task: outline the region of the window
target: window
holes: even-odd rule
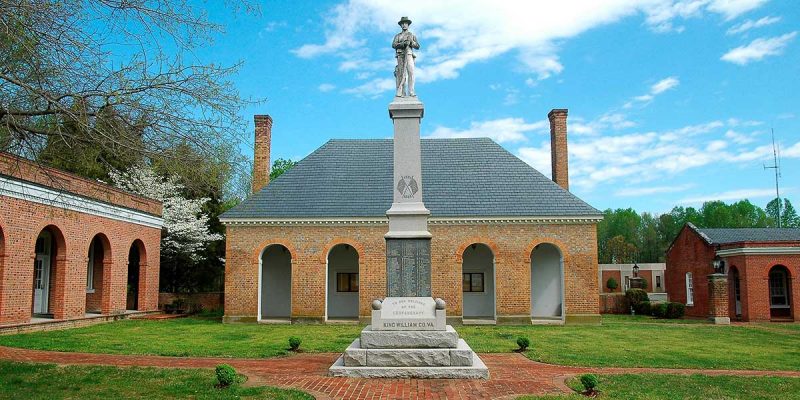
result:
[[[662,285],[661,281],[661,277],[660,275],[656,275],[655,280],[656,278],[656,288],[661,289]]]
[[[686,272],[686,297],[687,295],[686,305],[692,306],[693,304],[693,282],[692,273],[688,272],[687,274]]]
[[[786,308],[789,306],[787,289],[786,275],[783,270],[772,270],[769,275],[769,283],[771,307],[776,308]]]
[[[337,292],[359,292],[359,273],[337,273]]]
[[[87,272],[87,280],[86,289],[87,293],[93,293],[94,291],[93,280],[93,276],[95,260],[95,244],[94,239],[90,245],[88,257]]]
[[[463,273],[463,292],[484,292],[484,273]]]

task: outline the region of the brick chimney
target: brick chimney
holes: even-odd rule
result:
[[[568,165],[567,128],[567,119],[568,109],[554,109],[549,112],[548,117],[550,122],[551,144],[551,154],[552,180],[566,190],[569,190]]]
[[[269,115],[254,115],[255,128],[254,157],[252,184],[252,192],[255,193],[259,191],[269,183],[270,165],[271,131],[273,121]]]

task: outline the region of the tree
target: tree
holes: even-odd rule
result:
[[[612,291],[612,292],[618,288],[618,283],[615,278],[611,277],[607,280],[606,287]]]
[[[152,160],[165,156],[164,150],[181,143],[188,144],[206,159],[220,159],[220,149],[235,148],[244,137],[244,124],[237,112],[248,102],[237,93],[229,78],[240,65],[222,66],[200,62],[193,54],[193,50],[208,44],[212,36],[221,32],[221,27],[207,19],[206,13],[192,7],[190,0],[137,0],[119,1],[97,0],[0,0],[0,149],[35,158],[45,148],[44,160],[53,165],[88,169],[80,172],[89,176],[102,176],[109,170],[104,166],[98,168],[91,162],[114,164],[115,157],[132,153]],[[83,153],[85,159],[74,162],[70,158]],[[242,3],[247,11],[253,10],[248,4]]]
[[[209,231],[209,216],[202,211],[209,198],[189,199],[182,193],[184,187],[177,182],[177,178],[173,176],[165,178],[158,175],[150,167],[136,166],[123,173],[111,171],[111,177],[115,185],[130,192],[161,201],[163,205],[162,217],[164,221],[161,244],[162,274],[166,278],[185,276],[191,272],[192,267],[202,260],[209,244],[224,239],[221,234]],[[170,282],[168,278],[166,289],[184,288],[192,282]],[[170,267],[183,269],[182,273],[162,273],[165,266],[169,272]]]
[[[780,199],[776,197],[767,204],[766,209],[766,213],[769,217],[771,226],[777,227],[779,216],[781,221],[780,226],[786,228],[795,228],[800,227],[800,218],[797,213],[797,212],[791,203],[787,198]]]
[[[270,171],[270,180],[273,180],[281,175],[293,167],[298,163],[288,159],[279,158],[274,162]]]
[[[628,243],[622,235],[618,235],[607,241],[605,259],[600,262],[609,263],[632,263],[636,262],[637,254],[637,249],[635,245],[631,243]]]

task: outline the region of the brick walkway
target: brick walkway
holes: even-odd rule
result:
[[[491,376],[490,380],[368,379],[326,377],[327,370],[339,354],[304,354],[280,358],[258,359],[236,359],[138,356],[56,352],[0,347],[0,359],[24,362],[41,362],[61,364],[80,364],[126,366],[149,366],[169,368],[212,368],[221,363],[229,363],[249,378],[247,385],[265,385],[296,388],[307,392],[319,399],[484,399],[513,398],[526,394],[561,394],[569,391],[564,382],[566,378],[588,372],[602,374],[645,373],[726,375],[800,377],[800,371],[757,371],[634,368],[594,368],[561,366],[538,363],[530,360],[519,354],[482,354],[481,357],[489,368]]]

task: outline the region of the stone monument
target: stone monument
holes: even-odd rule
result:
[[[389,231],[386,235],[386,255],[387,299],[372,301],[372,324],[367,326],[328,371],[331,376],[390,378],[489,378],[488,368],[451,326],[446,325],[446,302],[431,297],[431,261],[430,242],[432,235],[428,232],[427,221],[430,212],[424,206],[421,164],[420,123],[424,113],[423,103],[416,98],[413,86],[413,56],[410,49],[419,49],[416,37],[407,30],[411,22],[406,16],[398,22],[403,31],[394,38],[393,45],[397,52],[398,65],[395,71],[398,84],[397,97],[389,104],[389,113],[394,125],[394,165],[393,204],[387,212]],[[403,85],[406,81],[408,85],[408,97],[404,94]]]

